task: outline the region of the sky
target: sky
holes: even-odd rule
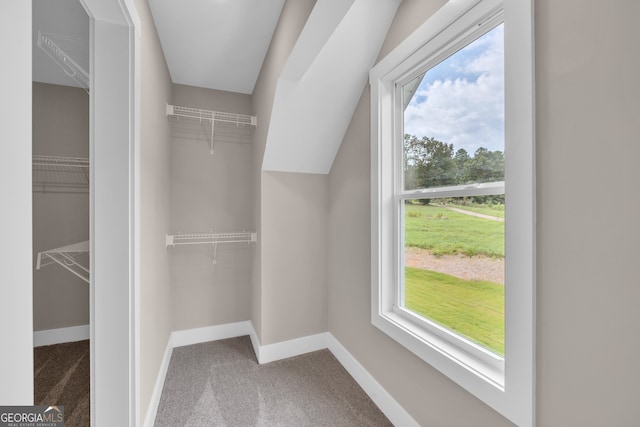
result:
[[[500,25],[472,43],[429,70],[425,76],[405,111],[405,132],[420,138],[427,136],[454,145],[454,152],[463,147],[471,155],[481,146],[493,151],[498,150],[504,152],[504,90],[503,25]]]

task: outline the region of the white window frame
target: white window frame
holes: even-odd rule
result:
[[[535,194],[533,0],[450,0],[428,20],[370,71],[371,96],[372,254],[372,323],[408,349],[517,425],[524,427],[535,425]],[[476,39],[482,31],[479,27],[495,25],[504,20],[505,64],[505,215],[505,250],[507,261],[505,267],[505,354],[504,359],[456,334],[402,308],[398,303],[398,287],[402,279],[402,234],[399,202],[408,194],[415,193],[415,198],[452,193],[448,197],[468,194],[469,186],[419,190],[398,197],[396,184],[402,181],[402,171],[398,169],[398,156],[403,156],[397,140],[402,124],[402,104],[397,87],[426,67],[453,54],[452,41]],[[478,186],[474,191],[495,193],[497,182]]]

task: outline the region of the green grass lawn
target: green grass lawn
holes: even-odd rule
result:
[[[428,205],[405,204],[405,246],[422,248],[429,250],[435,255],[456,254],[462,254],[470,256],[479,255],[484,255],[492,257],[504,257],[504,223],[480,218],[451,211],[441,207]]]
[[[445,274],[417,268],[405,267],[405,308],[432,320],[487,348],[500,355],[504,355],[504,286],[499,284],[485,281],[469,281]]]

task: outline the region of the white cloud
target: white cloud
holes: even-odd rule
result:
[[[485,147],[491,150],[504,150],[504,87],[503,32],[500,26],[457,53],[453,57],[437,66],[444,68],[427,74],[405,111],[405,132],[420,137],[424,136],[433,137],[446,143],[453,143],[455,149],[464,148],[472,155],[478,147]],[[440,76],[431,82],[430,74]]]

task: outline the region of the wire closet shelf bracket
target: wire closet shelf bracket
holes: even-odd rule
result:
[[[242,126],[257,126],[257,117],[249,115],[215,111],[193,108],[167,104],[166,109],[166,115],[178,119],[185,119],[202,122],[211,122],[210,154],[214,154],[214,146],[215,122],[234,124],[239,127]]]
[[[81,62],[80,57],[89,53],[88,42],[84,40],[66,36],[44,33],[38,30],[37,46],[41,48],[52,60],[60,66],[64,73],[77,82],[88,94],[90,87],[90,80],[89,73],[71,57],[70,52],[74,53],[77,60]],[[63,44],[67,50],[62,48],[59,44]],[[59,42],[57,44],[54,39]]]
[[[37,254],[36,270],[40,270],[43,267],[56,263],[69,271],[87,283],[90,283],[90,270],[81,264],[77,258],[82,255],[89,253],[90,247],[89,240],[82,242],[41,252]]]

